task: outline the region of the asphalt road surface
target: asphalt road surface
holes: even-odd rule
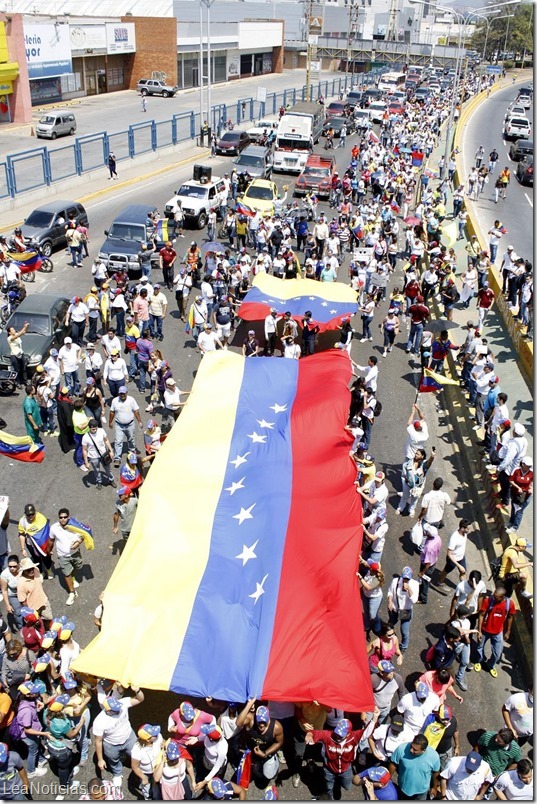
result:
[[[508,231],[499,248],[499,262],[507,244],[512,244],[517,254],[531,260],[533,253],[533,188],[521,185],[516,178],[517,163],[510,159],[509,152],[512,142],[503,139],[503,121],[507,107],[515,100],[521,84],[519,83],[492,94],[487,100],[480,105],[468,123],[464,137],[463,154],[467,176],[474,162],[474,155],[481,144],[485,150],[485,165],[489,154],[495,147],[499,155],[496,171],[477,202],[473,202],[485,233],[493,225],[495,219],[500,219]],[[505,200],[499,199],[498,204],[494,203],[494,180],[505,165],[511,170],[511,180]],[[532,107],[526,110],[526,115],[531,122],[533,118],[533,103]]]
[[[96,633],[91,616],[121,551],[121,541],[111,533],[115,491],[106,487],[97,492],[91,475],[84,474],[75,467],[72,454],[64,456],[53,439],[45,439],[47,452],[43,465],[26,465],[0,459],[0,493],[10,495],[11,524],[8,532],[13,549],[17,546],[16,523],[27,501],[55,521],[59,506],[67,506],[77,519],[91,523],[95,536],[95,551],[85,555],[84,578],[73,606],[65,609],[66,592],[57,569],[55,579],[45,584],[56,615],[67,612],[76,624],[75,638],[84,647]],[[410,549],[408,535],[413,520],[394,516],[408,418],[420,375],[418,364],[405,354],[405,325],[389,358],[383,360],[379,324],[388,305],[382,304],[373,321],[374,343],[353,342],[352,358],[364,366],[370,353],[380,358],[379,393],[384,408],[373,430],[371,449],[378,467],[385,471],[391,492],[388,519],[391,527],[382,565],[388,579],[408,562],[417,574],[418,560]],[[443,532],[445,540],[455,527],[455,516],[471,516],[472,506],[467,493],[449,423],[449,414],[431,394],[420,400],[431,429],[430,444],[437,444],[437,456],[429,477],[444,476],[446,489],[454,501]],[[161,210],[175,187],[192,173],[189,166],[129,187],[118,188],[116,193],[88,202],[91,258],[97,254],[105,229],[120,209],[131,202],[154,202]],[[501,721],[500,708],[513,682],[502,674],[496,682],[483,676],[470,678],[464,705],[454,705],[461,731],[461,751],[466,753],[477,726],[498,727]],[[401,671],[409,688],[424,668],[419,656],[438,635],[449,614],[449,599],[431,591],[428,606],[417,606],[409,646]],[[200,359],[177,316],[173,297],[166,291],[170,303],[161,346],[180,388],[190,389]],[[46,276],[38,273],[35,283],[27,286],[30,293],[48,292],[66,296],[85,295],[91,284],[91,259],[86,259],[82,268],[71,268],[63,251],[54,253],[55,272]],[[133,712],[134,725],[149,721],[165,724],[168,713],[177,706],[177,695],[149,692],[146,703]],[[314,778],[305,775],[299,789],[293,789],[283,767],[281,799],[306,800],[322,792],[320,771]],[[7,420],[7,432],[24,433],[22,414],[23,392],[2,400],[2,416]],[[354,138],[350,136],[345,149],[334,150],[340,172],[347,166]],[[471,565],[487,574],[472,534],[469,552]],[[159,605],[158,578],[148,578],[148,605]],[[180,255],[192,238],[201,243],[202,232],[187,233],[187,237],[177,243]],[[177,464],[177,483],[188,483],[188,466]],[[227,159],[212,160],[213,172],[221,174],[230,163]],[[132,384],[129,390],[139,402],[144,422],[150,415],[143,413],[146,403]],[[78,777],[83,783],[92,777],[94,769],[90,761]],[[389,293],[401,278],[402,259],[390,282]],[[292,177],[275,175],[279,187],[292,182]],[[363,796],[356,790],[343,794],[344,800]],[[347,265],[340,269],[339,280],[347,282]],[[249,798],[261,798],[261,793],[251,786]],[[359,613],[355,622],[349,621],[349,628],[361,628]],[[37,781],[52,782],[56,779],[50,774]],[[55,797],[43,789],[39,799]],[[512,664],[509,649],[503,661]],[[169,571],[163,554],[162,572]],[[142,446],[141,433],[137,433],[138,447]],[[155,271],[153,281],[160,279],[160,271]],[[125,611],[125,625],[132,626]],[[385,601],[380,612],[386,617]],[[124,785],[126,797],[133,798]],[[361,328],[358,318],[354,328]]]

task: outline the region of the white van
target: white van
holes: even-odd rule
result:
[[[71,113],[64,111],[51,111],[43,115],[40,119],[36,127],[36,137],[43,138],[55,139],[59,136],[66,135],[73,135],[76,131],[77,126],[75,116]]]

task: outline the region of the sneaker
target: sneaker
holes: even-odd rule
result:
[[[101,482],[97,482],[96,485],[96,489],[98,490],[102,489],[102,484]]]
[[[88,468],[84,465],[80,465],[79,468],[81,471],[85,473],[88,472]]]
[[[28,778],[33,778],[45,775],[47,772],[47,768],[43,767],[38,767],[32,772],[28,772],[27,774]]]
[[[300,777],[298,773],[297,773],[292,776],[292,784],[293,788],[297,789],[300,783]]]
[[[490,668],[489,671],[490,675],[494,678],[497,678],[498,674],[496,668]]]
[[[52,437],[56,437],[60,435],[60,432],[57,430],[55,430],[51,432],[48,434]]]
[[[372,342],[374,340],[372,339],[374,338],[370,337],[369,336],[368,341]]]
[[[117,488],[117,484],[114,478],[112,478],[112,480],[110,482],[110,486],[114,488]]]
[[[519,594],[526,599],[532,599],[533,597],[533,593],[528,591],[529,590],[524,590]]]
[[[50,754],[46,755],[44,755],[39,758],[38,763],[38,767],[44,767],[47,763],[50,758]]]
[[[120,460],[119,459],[115,459],[114,462],[114,466],[115,468],[119,468],[120,464]]]
[[[74,604],[74,601],[77,596],[76,592],[71,592],[68,596],[66,603],[67,606],[70,606]]]
[[[284,756],[283,751],[279,750],[277,753],[278,759],[281,765],[282,764],[287,764]]]
[[[79,780],[75,780],[71,782],[70,788],[70,792],[73,793],[77,792],[79,790],[81,783]],[[73,772],[73,774],[77,772],[78,772],[78,767],[76,767]]]
[[[366,342],[367,340],[367,338],[361,338],[360,341],[360,343]]]
[[[395,511],[395,515],[401,515],[402,512],[398,507]]]
[[[464,680],[460,680],[456,678],[455,680],[459,688],[463,691],[467,691],[468,689],[468,687]]]
[[[117,787],[121,788],[122,784],[122,776],[114,776],[112,780],[112,784],[116,787]]]
[[[482,665],[479,663],[474,663],[473,670],[477,673],[481,672],[482,668]]]
[[[75,589],[79,588],[80,584],[77,580],[73,578],[73,585],[74,589]]]
[[[80,769],[80,765],[76,765],[73,769],[72,773],[74,777],[75,776],[79,773]],[[80,785],[80,782],[75,782],[74,784]]]

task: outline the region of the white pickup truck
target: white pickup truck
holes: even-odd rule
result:
[[[198,229],[203,229],[207,222],[208,214],[211,208],[217,208],[226,204],[228,193],[227,181],[217,177],[213,177],[207,182],[192,180],[185,181],[175,192],[173,197],[165,204],[164,213],[167,218],[173,218],[178,208],[179,202],[185,217],[185,222],[193,223]]]

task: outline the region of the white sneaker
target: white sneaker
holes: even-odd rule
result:
[[[68,596],[67,600],[65,605],[69,606],[73,605],[76,597],[77,596],[75,592],[71,592]]]
[[[88,470],[86,466],[84,465],[80,465],[79,468],[82,472],[88,472]]]
[[[32,772],[28,772],[27,774],[28,778],[33,778],[45,775],[47,772],[47,768],[45,767],[38,767]]]
[[[72,782],[70,786],[70,792],[73,793],[78,791],[81,785],[81,782],[77,780],[72,781]],[[78,770],[75,768],[73,772],[74,773]]]
[[[112,780],[112,784],[116,787],[117,787],[121,788],[122,784],[122,776],[114,776]]]
[[[73,586],[76,590],[80,585],[80,584],[77,580],[73,578]]]
[[[78,765],[73,768],[73,776],[75,776],[79,773],[80,769],[80,766]],[[80,785],[80,783],[81,782],[77,781],[72,784]]]

